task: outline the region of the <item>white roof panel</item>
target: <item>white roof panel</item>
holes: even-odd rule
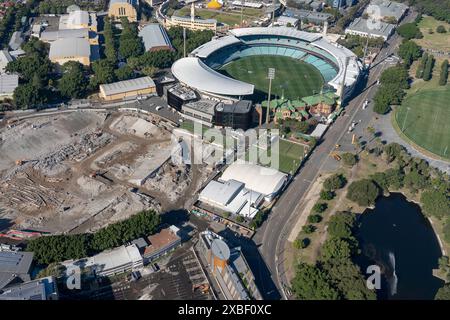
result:
[[[143,77],[139,78],[116,82],[115,83],[105,84],[100,85],[100,87],[104,91],[106,95],[110,95],[132,91],[145,89],[156,86],[154,82],[151,78],[147,76],[148,77]]]
[[[226,95],[241,96],[253,94],[254,89],[254,85],[227,77],[213,70],[207,66],[197,57],[188,57],[177,60],[172,66],[171,70],[174,76],[181,82],[190,87],[198,90],[204,92],[221,95]]]

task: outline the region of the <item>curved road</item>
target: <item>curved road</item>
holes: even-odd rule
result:
[[[298,212],[303,198],[316,178],[320,173],[330,154],[338,143],[347,148],[351,146],[351,135],[345,135],[348,128],[358,114],[358,119],[363,118],[359,126],[363,128],[368,124],[374,115],[368,107],[364,112],[360,108],[364,101],[372,98],[376,91],[376,82],[379,78],[382,71],[390,65],[383,63],[387,55],[394,53],[400,43],[400,37],[396,34],[391,37],[386,47],[381,50],[369,73],[367,83],[360,94],[348,103],[345,116],[340,116],[327,131],[321,144],[317,146],[297,175],[275,205],[268,219],[256,234],[253,239],[265,261],[270,271],[273,281],[284,299],[288,299],[285,288],[290,286],[285,276],[284,269],[284,250],[288,236],[298,217]],[[408,22],[415,18],[415,14],[410,12],[403,22]]]

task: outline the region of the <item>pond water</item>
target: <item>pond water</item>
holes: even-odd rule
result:
[[[438,289],[444,285],[443,281],[433,276],[433,269],[438,269],[438,260],[442,254],[438,240],[428,219],[423,216],[420,206],[407,200],[402,194],[394,193],[387,197],[382,197],[376,203],[375,209],[367,209],[360,217],[359,221],[360,225],[357,235],[362,253],[357,260],[364,273],[368,265],[376,264],[380,267],[382,274],[381,288],[377,292],[379,299],[433,299]]]

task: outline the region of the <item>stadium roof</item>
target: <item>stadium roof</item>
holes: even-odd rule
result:
[[[238,96],[251,95],[254,91],[254,85],[230,78],[219,73],[206,66],[198,57],[188,57],[177,60],[172,66],[171,70],[173,75],[182,83],[190,87],[198,90],[204,92],[221,95]]]
[[[106,95],[112,95],[122,93],[139,90],[150,88],[155,86],[154,82],[151,78],[147,76],[148,77],[143,77],[139,78],[116,82],[115,83],[105,84],[100,85],[100,87]]]
[[[246,163],[240,163],[234,162],[225,170],[220,179],[220,180],[225,181],[234,180],[239,181],[245,184],[245,188],[261,193],[265,196],[274,194],[278,192],[286,181],[287,175],[275,169],[263,167],[258,165]]]
[[[319,39],[323,36],[321,34],[313,33],[306,32],[297,30],[293,28],[285,27],[254,27],[252,28],[239,28],[231,30],[230,29],[230,33],[237,37],[252,35],[272,35],[290,37],[295,38],[299,38],[306,41],[311,42]]]
[[[56,31],[46,31],[41,33],[40,40],[44,41],[45,42],[50,42],[55,41],[59,39],[66,38],[83,38],[88,39],[89,37],[89,29],[87,28],[82,28],[80,29],[64,29]]]
[[[51,43],[50,47],[49,58],[73,57],[90,57],[90,44],[88,39],[80,38],[61,38]]]
[[[229,45],[236,44],[241,42],[241,40],[232,35],[228,35],[223,37],[214,39],[200,46],[194,50],[193,50],[191,54],[200,58],[206,58],[212,53],[216,51]]]
[[[148,51],[156,47],[162,47],[166,46],[171,48],[172,46],[169,38],[166,32],[162,26],[156,23],[145,26],[139,33],[140,38],[141,37],[145,47],[146,51]]]

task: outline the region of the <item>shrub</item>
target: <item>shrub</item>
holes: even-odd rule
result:
[[[310,242],[310,239],[305,237],[305,238],[300,239],[296,239],[293,244],[295,249],[303,249],[309,246]]]
[[[351,167],[355,165],[357,161],[357,156],[355,154],[349,153],[345,153],[341,155],[343,156],[342,157],[344,164]]]
[[[327,208],[329,206],[325,203],[319,203],[319,202],[315,204],[312,209],[313,212],[320,213],[324,212]]]
[[[331,200],[335,197],[335,193],[333,191],[327,190],[322,190],[320,194],[320,198],[321,200],[325,200],[327,201]]]
[[[334,174],[326,179],[324,182],[323,186],[325,190],[335,190],[343,188],[347,182],[346,178],[341,174]]]
[[[317,214],[312,214],[314,215],[309,215],[308,218],[308,222],[314,224],[314,223],[318,223],[322,221],[322,219],[323,219],[321,215]]]
[[[445,33],[447,32],[446,28],[442,25],[440,25],[436,28],[436,32],[441,33]]]
[[[308,225],[303,226],[302,231],[307,234],[311,234],[311,233],[315,232],[316,228],[316,227],[310,224]]]

